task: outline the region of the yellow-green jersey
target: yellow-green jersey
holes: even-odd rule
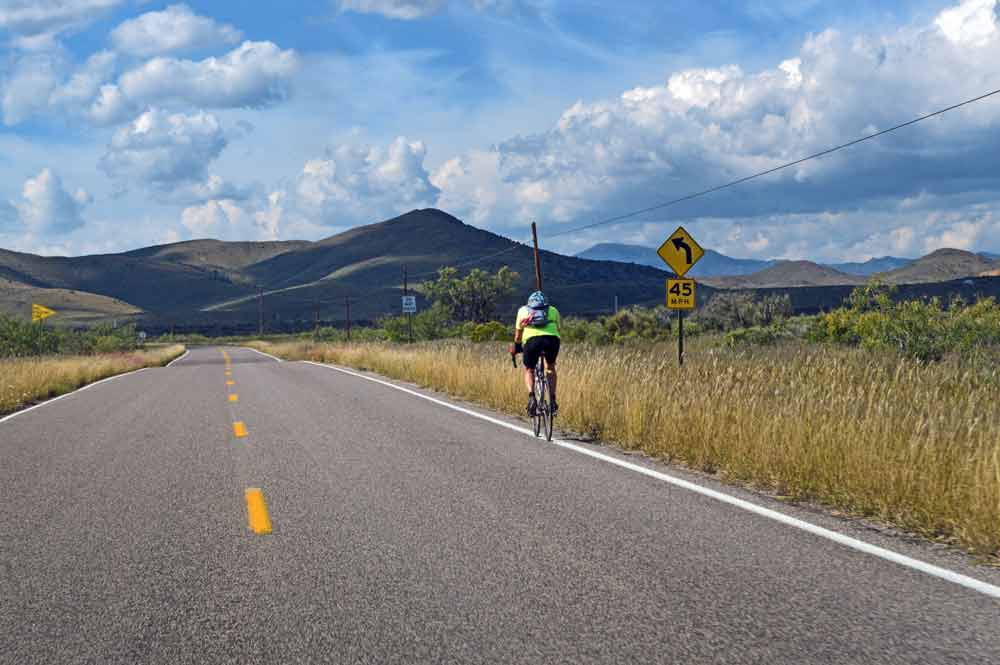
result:
[[[517,313],[516,324],[516,331],[523,331],[520,342],[524,343],[534,337],[545,335],[553,336],[559,338],[560,334],[559,330],[560,318],[558,310],[552,306],[548,306],[548,320],[545,326],[538,327],[527,325],[527,322],[531,320],[534,310],[527,306],[522,306]]]

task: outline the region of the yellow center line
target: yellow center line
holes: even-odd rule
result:
[[[248,436],[248,431],[245,424],[241,421],[233,422],[233,427],[234,435],[238,438],[242,438]]]
[[[248,488],[245,493],[248,512],[248,521],[250,529],[256,534],[261,535],[270,534],[272,531],[271,521],[269,517],[268,510],[262,491],[258,488]]]
[[[231,380],[227,380],[226,383],[227,386],[231,386],[235,385],[235,381]]]
[[[232,371],[226,369],[225,376],[230,377],[232,376]]]
[[[238,395],[234,393],[232,393],[228,395],[228,401],[231,402],[238,402]]]

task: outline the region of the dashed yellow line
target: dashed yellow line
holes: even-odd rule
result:
[[[232,393],[228,395],[228,401],[232,403],[238,402],[238,394],[234,393]]]
[[[227,386],[231,386],[235,385],[235,381],[231,380],[227,380],[226,383]]]
[[[225,376],[230,377],[232,376],[232,371],[228,370],[225,371]]]
[[[250,528],[255,534],[262,535],[270,534],[272,531],[272,526],[268,511],[267,505],[262,492],[259,488],[248,488],[245,493],[248,513],[248,523]]]
[[[248,431],[245,424],[241,421],[233,422],[233,429],[234,435],[238,438],[242,438],[248,436]]]

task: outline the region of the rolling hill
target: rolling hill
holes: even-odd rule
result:
[[[290,317],[319,305],[322,319],[344,319],[345,299],[352,298],[352,318],[369,319],[398,311],[404,265],[409,272],[411,287],[433,276],[441,266],[459,265],[465,271],[475,266],[492,272],[505,265],[522,275],[517,300],[533,287],[533,256],[531,248],[490,232],[473,227],[438,209],[415,210],[390,220],[353,229],[250,266],[245,272],[267,287],[265,295],[269,316]],[[585,314],[611,310],[616,294],[622,304],[653,304],[662,302],[665,272],[650,267],[605,261],[590,261],[542,251],[545,291],[567,313]],[[255,298],[242,298],[205,307],[205,312],[220,315],[255,316],[257,304]]]
[[[937,250],[901,268],[880,274],[879,277],[889,282],[899,284],[910,283],[939,282],[975,276],[997,269],[995,262],[978,254],[962,250],[945,248]]]
[[[476,266],[492,272],[506,265],[522,275],[516,301],[534,286],[532,249],[501,236],[468,225],[438,209],[414,210],[394,219],[353,229],[317,242],[230,243],[212,240],[199,240],[145,248],[125,253],[77,257],[45,257],[0,250],[0,276],[14,283],[39,289],[65,289],[120,300],[144,311],[143,325],[218,332],[256,329],[258,311],[256,284],[262,286],[267,329],[308,326],[317,310],[324,323],[344,322],[347,297],[352,301],[352,320],[368,320],[399,312],[403,265],[409,270],[411,288],[434,275],[441,266],[458,265],[464,272]],[[542,251],[546,292],[568,314],[589,314],[611,311],[617,295],[620,304],[655,304],[662,301],[666,272],[633,264],[586,260]],[[5,299],[11,308],[21,307],[11,289]],[[712,290],[706,286],[701,292],[706,300]],[[421,308],[426,305],[418,294]]]
[[[742,289],[782,287],[830,286],[845,285],[854,285],[864,283],[865,278],[855,275],[850,275],[825,266],[808,261],[779,261],[770,267],[748,275],[711,278],[703,280],[708,284],[719,288]]]
[[[88,325],[115,320],[122,321],[132,320],[142,314],[142,310],[120,300],[87,292],[56,288],[43,288],[26,284],[0,277],[0,313],[17,318],[29,318],[32,303],[42,303],[56,311],[56,315],[49,320],[52,324],[73,326]]]

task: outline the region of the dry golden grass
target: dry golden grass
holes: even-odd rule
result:
[[[931,537],[944,537],[978,553],[995,553],[1000,545],[1000,369],[947,362],[923,366],[911,361],[854,350],[795,345],[741,352],[707,348],[689,356],[683,370],[677,367],[673,346],[634,348],[568,346],[560,358],[559,423],[569,429],[720,475],[732,482],[749,484],[797,499],[815,500],[855,514],[872,516]],[[259,349],[290,359],[307,359],[364,368],[517,414],[522,414],[525,391],[501,346],[448,343],[415,346],[280,344],[256,343]]]
[[[8,414],[37,402],[75,390],[87,384],[115,375],[146,367],[164,365],[184,352],[184,347],[179,344],[162,348],[124,353],[83,356],[48,357],[0,360],[0,415]]]

